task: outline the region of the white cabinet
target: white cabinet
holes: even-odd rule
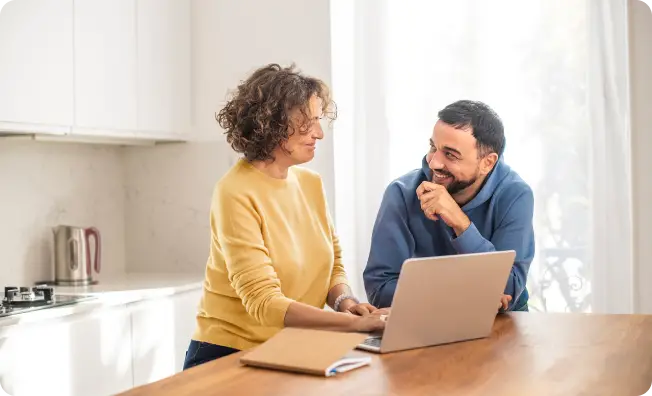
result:
[[[143,135],[150,134],[168,136],[183,134],[189,130],[191,114],[191,85],[190,81],[191,65],[190,0],[137,0],[137,32],[138,64],[138,134]]]
[[[66,139],[84,138],[103,139],[139,139],[176,141],[187,139],[191,124],[191,0],[21,0],[7,3],[0,16],[0,132],[67,134]]]
[[[73,133],[109,135],[130,135],[137,129],[137,49],[136,26],[136,7],[135,0],[76,0],[74,6],[74,15],[75,119]]]
[[[149,138],[156,140],[182,140],[184,135],[189,129],[191,113],[190,76],[191,71],[190,34],[190,0],[75,0],[75,123],[72,135],[97,135],[111,137],[126,137]]]
[[[175,372],[182,371],[185,355],[192,336],[196,328],[196,317],[201,298],[203,293],[203,289],[198,289],[193,291],[177,295],[174,302],[176,322],[175,329],[175,355],[176,359],[175,366]]]
[[[10,130],[20,132],[34,132],[62,134],[68,131],[73,121],[73,0],[21,0],[12,1],[5,5],[0,14],[0,130]]]
[[[201,296],[201,288],[188,291],[146,299],[131,303],[105,307],[50,320],[18,325],[9,332],[5,331],[0,335],[0,395],[20,396],[40,394],[77,396],[114,394],[173,375],[182,370],[185,353],[195,327],[196,314]]]
[[[20,325],[19,331],[5,338],[0,338],[0,388],[12,396],[47,394],[52,395],[104,395],[115,394],[130,389],[133,385],[131,330],[130,316],[125,307],[121,306],[103,310],[92,315],[73,315],[54,322]]]
[[[186,351],[196,324],[195,318],[201,294],[201,290],[196,290],[165,297],[134,303],[129,306],[132,316],[133,346],[133,370],[134,386],[138,386],[156,381],[181,371]]]

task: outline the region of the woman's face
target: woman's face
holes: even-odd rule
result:
[[[289,139],[284,145],[285,150],[278,149],[275,158],[284,158],[289,165],[297,165],[309,162],[314,158],[317,140],[321,140],[324,136],[323,130],[320,124],[320,120],[322,116],[321,99],[314,94],[309,101],[309,105],[307,110],[307,114],[303,114],[300,109],[295,109],[290,116],[292,121]]]

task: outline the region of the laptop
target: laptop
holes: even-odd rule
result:
[[[386,353],[470,340],[488,337],[491,333],[501,296],[504,291],[515,257],[515,250],[505,251],[407,259],[404,263],[400,273],[391,308],[383,335],[371,335],[362,343],[357,346],[358,349],[379,353]]]

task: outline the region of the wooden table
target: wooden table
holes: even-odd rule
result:
[[[380,356],[375,354],[370,367],[365,367],[330,378],[324,378],[240,366],[238,360],[239,354],[201,365],[160,381],[130,390],[124,396],[155,395],[161,396],[198,395],[351,395],[565,395],[579,395],[640,396],[649,390],[652,383],[652,316],[632,315],[593,315],[571,314],[512,313],[498,316],[490,338],[389,354]]]

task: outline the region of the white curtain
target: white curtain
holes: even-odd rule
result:
[[[439,109],[458,99],[482,100],[496,110],[505,123],[507,143],[505,159],[530,185],[535,193],[536,256],[529,271],[530,311],[607,312],[629,312],[633,311],[631,186],[627,46],[627,0],[440,0],[428,2],[413,0],[331,0],[333,94],[340,114],[334,125],[335,163],[335,219],[345,253],[345,262],[357,295],[365,296],[361,275],[368,257],[372,226],[385,188],[392,179],[420,166]]]

